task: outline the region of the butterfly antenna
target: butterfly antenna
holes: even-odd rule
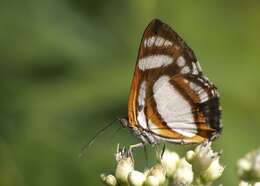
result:
[[[83,146],[81,149],[81,151],[79,155],[79,158],[82,158],[87,149],[89,149],[97,138],[99,136],[105,132],[105,130],[112,126],[114,123],[114,122],[118,120],[118,118],[115,119],[108,124],[103,128],[98,131],[89,141],[87,141],[89,142],[84,145]]]
[[[117,133],[118,135],[118,133],[122,128],[122,126],[119,126],[113,133],[112,137],[114,138],[116,135]]]

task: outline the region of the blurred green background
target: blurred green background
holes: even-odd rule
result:
[[[77,158],[81,147],[100,129],[116,117],[127,115],[127,99],[140,40],[143,30],[152,19],[156,17],[166,22],[176,30],[193,49],[201,63],[204,72],[219,88],[223,110],[223,136],[213,144],[217,150],[223,149],[222,162],[227,166],[224,174],[219,182],[225,185],[237,185],[236,160],[250,150],[258,147],[260,143],[260,106],[259,102],[260,86],[259,36],[260,30],[260,1],[183,1],[167,0],[163,1],[149,0],[115,1],[51,0],[1,1],[0,3],[0,123],[0,186],[44,186],[101,185],[99,177],[100,173],[113,170],[115,165],[114,156],[117,143],[132,144],[137,140],[125,129],[115,133],[120,123],[116,124],[97,140],[95,144],[82,159]],[[144,168],[142,150],[136,150],[137,163],[140,169]],[[183,153],[190,146],[169,145],[169,147]],[[150,149],[149,157],[151,165],[154,154],[154,150]]]

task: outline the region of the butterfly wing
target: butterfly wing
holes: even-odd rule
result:
[[[172,30],[169,26],[159,20],[155,19],[147,27],[143,35],[140,46],[133,79],[129,97],[128,108],[128,114],[129,124],[132,128],[137,127],[149,132],[157,139],[179,143],[195,143],[214,138],[221,132],[219,100],[219,96],[215,86],[203,75],[199,64],[193,52],[177,33]]]

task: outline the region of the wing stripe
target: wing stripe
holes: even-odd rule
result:
[[[167,126],[173,130],[185,136],[190,137],[194,136],[197,132],[197,128],[196,124],[192,124],[193,121],[194,123],[194,118],[192,112],[192,108],[190,104],[183,96],[174,86],[174,85],[170,83],[170,77],[168,76],[161,76],[154,84],[153,88],[154,90],[154,99],[156,103],[156,109],[162,118],[164,122],[166,122]],[[176,122],[179,120],[187,121],[185,122]],[[185,112],[190,114],[183,115],[181,114]],[[185,130],[185,128],[187,128],[190,130]],[[157,88],[159,85],[160,89]]]
[[[144,71],[150,69],[152,69],[162,67],[169,65],[173,62],[173,58],[167,55],[150,55],[152,56],[145,57],[139,60],[138,65],[139,69],[143,70]]]

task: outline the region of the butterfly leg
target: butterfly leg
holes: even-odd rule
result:
[[[140,147],[144,147],[144,145],[141,141],[141,143],[134,144],[129,146],[129,151],[130,155],[132,158],[133,160],[133,156],[132,149]]]
[[[167,145],[163,144],[163,148],[161,152],[160,158],[162,159],[163,156],[166,148],[166,146]]]
[[[164,142],[161,150],[160,144],[155,144],[156,158],[160,160],[160,158],[161,160],[163,156],[166,148],[166,144],[165,146]]]
[[[148,167],[148,158],[147,149],[145,145],[143,146],[144,148],[144,153],[145,157],[146,167]]]
[[[130,154],[126,147],[124,145],[121,149],[120,144],[118,144],[117,147],[116,156],[116,160],[119,161],[126,158],[130,157]]]

